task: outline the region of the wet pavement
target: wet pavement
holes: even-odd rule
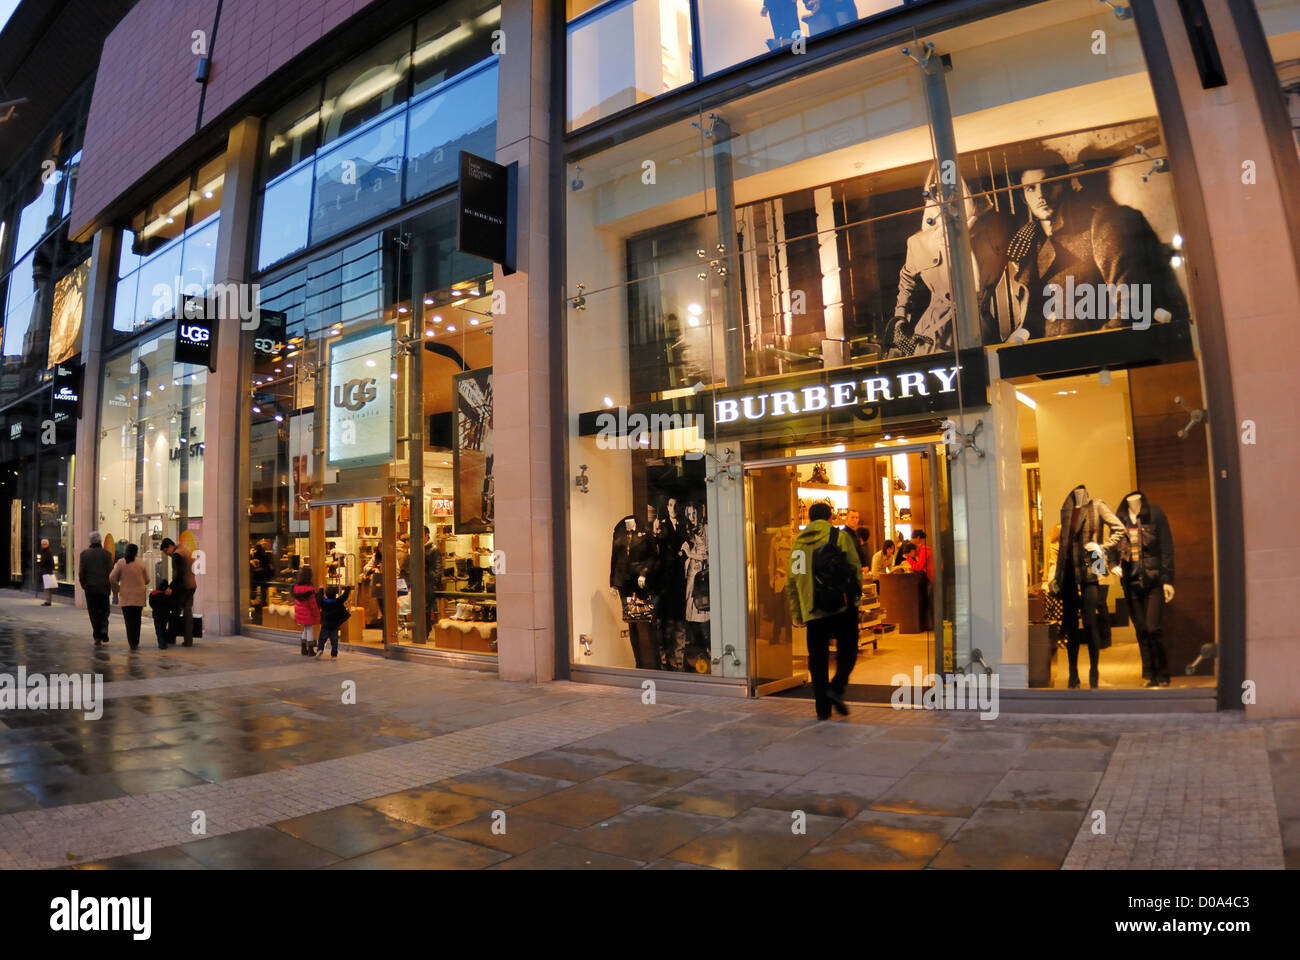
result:
[[[84,611],[8,593],[0,597],[0,674],[98,673],[104,680],[103,716],[93,720],[74,710],[0,710],[0,866],[79,869],[384,868],[524,869],[863,868],[1275,868],[1300,866],[1300,721],[1249,721],[1237,714],[1131,717],[1036,717],[1016,714],[985,721],[972,714],[856,707],[850,717],[817,724],[809,702],[664,694],[644,704],[639,690],[560,682],[538,685],[507,683],[490,674],[344,652],[337,661],[302,659],[295,645],[239,637],[199,639],[193,649],[156,650],[147,625],[140,651],[127,652],[120,618],[114,616],[109,647],[93,649]]]

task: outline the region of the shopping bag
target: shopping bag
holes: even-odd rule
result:
[[[56,576],[52,574],[43,574],[43,588],[47,590],[54,590],[58,588],[58,581]]]

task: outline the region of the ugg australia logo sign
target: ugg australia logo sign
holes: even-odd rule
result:
[[[375,399],[377,394],[375,378],[361,378],[334,385],[333,400],[334,406],[346,409],[355,412],[363,408],[366,404]]]

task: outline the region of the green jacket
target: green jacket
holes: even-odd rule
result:
[[[832,528],[828,521],[818,520],[810,523],[797,535],[791,547],[790,558],[790,570],[785,589],[792,620],[796,626],[809,620],[827,617],[845,610],[844,605],[829,611],[816,610],[813,605],[814,586],[813,581],[813,555],[816,549],[827,542]],[[856,571],[860,582],[862,567],[854,540],[846,531],[836,528],[838,546],[844,552],[849,563]]]

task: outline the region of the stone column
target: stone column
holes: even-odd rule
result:
[[[518,163],[518,272],[506,278],[498,266],[494,276],[494,477],[497,519],[494,546],[503,553],[505,572],[497,576],[499,672],[503,679],[540,681],[552,679],[556,662],[553,595],[554,578],[563,574],[557,567],[551,496],[551,389],[548,275],[550,268],[549,210],[550,98],[550,5],[544,0],[504,0],[501,27],[506,47],[499,59],[499,102],[497,128],[497,161],[503,164]]]
[[[247,461],[243,454],[247,435],[248,395],[241,371],[243,330],[238,316],[220,319],[216,347],[216,370],[207,377],[204,447],[203,528],[199,547],[204,553],[204,571],[199,577],[194,611],[203,613],[205,633],[233,634],[239,631],[241,584],[246,591],[248,575],[248,544],[240,519],[246,516],[248,497]],[[246,271],[255,196],[255,178],[260,122],[255,118],[247,118],[237,123],[228,135],[214,283],[245,283],[248,279]],[[241,303],[251,302],[248,297],[239,297]]]
[[[1278,121],[1279,96],[1269,54],[1252,9],[1236,0],[1204,4],[1227,84],[1204,88],[1177,0],[1157,0],[1148,8],[1135,8],[1171,155],[1171,169],[1180,193],[1180,216],[1194,301],[1209,424],[1194,428],[1188,442],[1204,442],[1203,429],[1209,431],[1215,500],[1215,557],[1177,556],[1177,564],[1216,564],[1221,707],[1241,706],[1243,681],[1253,683],[1256,702],[1246,708],[1257,716],[1300,716],[1300,646],[1296,634],[1293,597],[1300,591],[1300,512],[1293,509],[1295,476],[1300,470],[1300,431],[1291,400],[1300,357],[1295,318],[1300,315],[1300,239],[1293,235],[1287,213],[1295,209],[1300,175],[1285,119]],[[1236,571],[1244,571],[1244,592],[1231,584]],[[1240,660],[1244,624],[1244,669]]]
[[[113,282],[116,276],[115,233],[112,229],[102,229],[93,235],[91,265],[87,288],[87,297],[83,323],[81,357],[84,368],[79,419],[76,425],[75,458],[73,482],[73,528],[69,562],[73,575],[76,607],[85,607],[84,595],[76,576],[76,563],[80,553],[88,544],[89,532],[100,529],[97,498],[99,487],[98,463],[104,330],[112,305]]]

